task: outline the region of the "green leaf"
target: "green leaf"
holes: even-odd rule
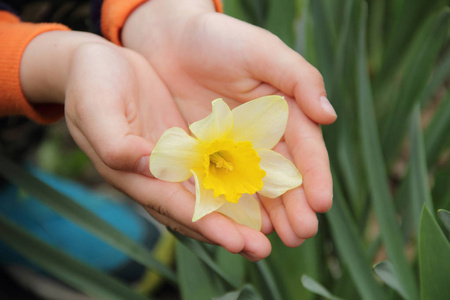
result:
[[[336,34],[333,29],[333,25],[328,15],[326,14],[323,1],[311,1],[311,7],[316,45],[317,57],[317,67],[322,74],[326,83],[332,81],[333,75],[333,60],[337,42],[336,41]]]
[[[450,232],[450,212],[446,210],[442,209],[441,209],[437,211],[440,218],[446,229]]]
[[[410,137],[411,143],[410,147],[411,155],[410,169],[408,175],[410,182],[410,202],[413,209],[413,220],[416,225],[416,232],[419,232],[421,211],[425,203],[431,211],[434,211],[430,192],[426,158],[422,134],[420,105],[418,102],[414,107],[410,125]]]
[[[397,67],[402,63],[405,57],[404,53],[405,49],[412,49],[411,44],[414,39],[414,35],[418,32],[420,27],[424,24],[426,19],[432,17],[433,14],[446,6],[446,0],[437,0],[433,1],[423,0],[417,0],[413,1],[401,1],[402,3],[396,10],[396,12],[389,12],[396,15],[386,19],[394,22],[393,27],[388,29],[388,37],[385,49],[384,57],[382,63],[382,70],[379,74],[378,79],[386,82],[392,79]],[[386,11],[383,15],[386,16]],[[434,36],[429,37],[434,38]]]
[[[291,0],[269,0],[269,6],[267,19],[264,27],[271,32],[276,35],[286,44],[292,48],[295,45],[294,40],[294,22],[296,11],[295,2]]]
[[[370,5],[369,10],[369,21],[370,23],[368,27],[369,45],[369,54],[371,66],[374,71],[374,73],[378,73],[380,68],[383,66],[381,64],[383,51],[384,41],[384,29],[383,31],[384,22],[386,19],[386,0],[380,0],[378,1],[372,1],[368,4]]]
[[[342,300],[342,299],[332,294],[324,287],[313,279],[306,275],[301,276],[301,281],[304,287],[312,292],[321,296],[327,299],[336,300]]]
[[[444,234],[441,230],[438,224],[426,206],[423,209],[420,231],[419,250],[420,278],[421,294],[421,299],[447,299],[450,294],[450,286],[449,282],[450,270],[450,245]]]
[[[236,289],[239,287],[238,279],[225,273],[216,263],[210,255],[205,248],[202,243],[181,234],[177,232],[169,230],[177,239],[180,242],[187,248],[191,250],[195,255],[197,257],[215,273],[220,277],[230,286]]]
[[[312,299],[313,295],[299,284],[298,283],[302,274],[306,273],[317,278],[319,276],[320,256],[321,248],[317,236],[311,239],[306,240],[300,247],[292,248],[286,247],[276,233],[269,235],[270,241],[272,245],[272,253],[266,260],[271,270],[276,283],[283,299],[293,299],[298,298],[303,300]]]
[[[257,293],[254,288],[250,285],[245,285],[244,287],[236,291],[229,292],[222,296],[213,298],[213,300],[261,300],[261,298]]]
[[[440,56],[443,57],[438,61],[433,72],[432,78],[431,78],[423,92],[420,98],[421,98],[420,102],[424,105],[428,104],[433,98],[432,96],[437,92],[440,87],[444,86],[445,81],[450,74],[450,49],[446,49],[448,50]]]
[[[57,191],[33,176],[31,173],[23,169],[0,154],[0,174],[9,181],[35,197],[44,204],[83,227],[91,233],[97,236],[115,248],[127,254],[132,258],[146,266],[172,282],[176,282],[176,278],[172,270],[163,265],[151,255],[147,249],[137,243],[115,228],[98,217],[93,213],[61,193]]]
[[[224,3],[224,13],[237,19],[246,21],[248,17],[247,17],[243,7],[241,1],[237,0],[225,0]]]
[[[247,273],[249,277],[251,283],[256,287],[263,299],[270,300],[278,300],[285,299],[280,291],[281,286],[278,286],[274,276],[273,272],[268,265],[266,260],[262,260],[255,263],[248,261],[247,264]],[[271,255],[280,255],[278,254],[274,253]]]
[[[177,243],[176,252],[177,269],[179,288],[183,300],[208,300],[214,297],[217,297],[225,292],[225,288],[216,275],[201,259],[198,255],[181,243]]]
[[[381,129],[384,153],[389,163],[396,153],[404,134],[407,124],[404,120],[409,118],[415,103],[418,103],[421,99],[421,95],[424,91],[431,74],[434,64],[443,45],[446,41],[447,33],[450,22],[450,11],[444,10],[438,14],[431,16],[407,53],[406,67],[400,84],[398,88],[398,92],[393,94],[391,101],[393,109],[384,117]]]
[[[316,65],[316,53],[314,45],[315,43],[315,36],[313,32],[313,28],[312,19],[309,12],[310,10],[310,0],[297,0],[298,4],[297,3],[298,7],[301,7],[301,16],[299,21],[295,24],[295,28],[297,33],[296,40],[296,51],[306,58],[311,64]]]
[[[84,264],[53,247],[41,241],[1,215],[0,216],[0,239],[13,249],[45,271],[67,284],[96,298],[97,299],[116,300],[131,299],[142,300],[146,299],[144,296],[140,295],[122,283],[110,276]]]
[[[436,162],[439,158],[440,154],[444,147],[448,142],[448,134],[450,127],[450,91],[446,91],[448,92],[436,110],[436,113],[428,127],[427,127],[424,135],[426,151],[428,165],[430,166]]]
[[[357,89],[358,87],[358,114],[360,130],[360,134],[364,158],[364,163],[368,179],[373,206],[380,225],[381,233],[389,258],[393,265],[402,287],[407,293],[409,299],[418,299],[418,293],[412,269],[407,260],[403,248],[403,242],[388,183],[388,179],[379,139],[378,132],[373,105],[373,99],[367,66],[365,42],[366,6],[361,21],[359,37],[358,54],[358,66],[357,70],[358,76]]]
[[[273,275],[268,267],[266,262],[263,260],[256,262],[256,266],[260,273],[271,295],[273,300],[279,300],[283,299],[274,279]]]
[[[238,286],[242,286],[245,282],[245,277],[246,273],[245,267],[246,259],[242,255],[238,254],[233,254],[221,247],[217,247],[215,254],[215,260],[218,266],[224,273],[228,274],[230,278],[235,278],[236,284]]]
[[[403,298],[407,298],[407,296],[405,292],[402,288],[395,273],[395,271],[391,263],[387,261],[384,261],[379,263],[374,266],[374,271],[379,278],[385,283],[392,288],[398,292]]]
[[[380,286],[376,281],[372,273],[371,265],[364,249],[362,240],[355,223],[350,213],[343,197],[340,185],[336,177],[334,175],[334,203],[332,208],[326,215],[327,219],[330,224],[330,229],[332,233],[333,240],[337,248],[342,261],[348,269],[351,277],[362,299],[372,299],[374,300],[386,298]]]

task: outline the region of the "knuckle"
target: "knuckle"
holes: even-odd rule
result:
[[[310,66],[309,75],[311,79],[314,83],[315,84],[322,86],[324,86],[324,80],[322,75],[319,70],[315,67],[311,65]]]
[[[103,145],[99,152],[100,152],[99,155],[102,160],[106,165],[112,169],[117,170],[123,169],[125,165],[125,158],[122,150],[116,146],[110,145],[106,144],[108,145]]]

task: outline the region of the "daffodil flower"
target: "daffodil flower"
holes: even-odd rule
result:
[[[258,200],[252,195],[256,193],[271,198],[277,197],[302,184],[302,178],[296,167],[282,155],[271,150],[281,139],[285,131],[288,117],[288,104],[282,96],[266,96],[243,104],[231,110],[222,99],[217,99],[212,102],[212,113],[205,118],[191,124],[189,128],[193,136],[188,135],[183,129],[175,127],[165,131],[152,152],[150,159],[150,171],[158,179],[174,182],[182,182],[194,175],[196,192],[195,208],[192,221],[194,222],[214,211],[224,214],[237,222],[258,230],[261,230],[261,214]]]

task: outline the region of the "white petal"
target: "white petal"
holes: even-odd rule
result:
[[[202,165],[203,157],[199,141],[189,135],[181,128],[174,127],[165,131],[159,140],[150,157],[150,171],[156,178],[167,181],[176,182],[180,182],[186,180],[192,176],[191,169]]]
[[[283,194],[288,190],[292,189],[301,185],[302,183],[302,177],[298,170],[293,163],[282,155],[274,151],[265,149],[257,149],[258,154],[261,158],[260,164],[260,168],[266,172],[266,175],[263,179],[263,188],[258,193],[267,197],[275,198]]]
[[[221,99],[217,99],[212,102],[212,111],[210,115],[203,119],[193,123],[188,127],[194,135],[202,142],[211,142],[216,139],[220,138],[227,135],[231,130],[233,126],[233,115],[227,104]]]
[[[217,210],[226,202],[227,202],[223,196],[218,196],[220,197],[215,198],[213,194],[213,190],[209,190],[204,188],[202,183],[200,181],[198,175],[194,172],[191,173],[194,175],[195,180],[196,194],[196,199],[194,212],[192,220],[194,222],[200,219],[206,215]]]
[[[227,201],[216,211],[229,217],[238,223],[260,231],[261,227],[262,220],[260,208],[259,203],[255,197],[251,195],[247,194],[243,194],[238,203],[232,203]]]
[[[234,141],[251,141],[254,148],[262,148],[271,149],[279,142],[285,131],[289,114],[287,102],[282,96],[267,96],[256,99],[243,104],[237,107],[232,111],[234,118],[234,124],[232,132],[230,136]]]

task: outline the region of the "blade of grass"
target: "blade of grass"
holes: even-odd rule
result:
[[[316,45],[315,49],[317,52],[317,67],[322,74],[324,78],[325,83],[332,82],[333,77],[333,72],[332,68],[334,64],[333,60],[334,56],[334,52],[336,48],[336,36],[334,32],[331,27],[332,26],[331,21],[325,13],[323,5],[324,5],[323,1],[312,1],[311,6],[312,15],[313,19],[313,25],[315,37]]]
[[[196,300],[211,299],[223,294],[226,290],[214,271],[202,261],[200,256],[193,252],[183,244],[178,242],[176,248],[176,257],[178,272],[177,272],[180,291],[183,300]]]
[[[361,20],[358,49],[358,69],[357,69],[359,81],[357,86],[358,90],[358,114],[365,168],[369,184],[372,201],[380,226],[383,239],[389,258],[393,265],[402,287],[408,293],[408,299],[418,299],[418,293],[412,269],[405,256],[403,249],[402,237],[396,215],[392,199],[387,181],[388,179],[382,154],[381,146],[378,135],[378,131],[373,108],[373,102],[366,57],[365,38],[367,8],[363,5],[363,11]]]
[[[265,24],[265,28],[276,35],[286,44],[291,47],[291,48],[295,46],[294,35],[294,20],[296,16],[295,2],[291,0],[269,0],[268,15]]]
[[[311,64],[317,66],[318,62],[316,49],[314,45],[316,44],[312,18],[310,13],[311,9],[311,0],[296,0],[301,3],[297,5],[301,7],[301,16],[299,21],[297,22],[296,27],[297,36],[296,41],[296,51],[306,58],[307,61]]]
[[[217,247],[215,255],[215,260],[217,264],[220,269],[231,277],[236,278],[236,282],[238,286],[244,285],[246,272],[245,267],[246,259],[239,254],[233,254],[221,247]]]
[[[377,77],[375,86],[378,87],[391,80],[393,76],[403,64],[405,56],[404,54],[404,50],[409,48],[415,34],[425,21],[428,18],[436,12],[446,6],[445,0],[428,1],[426,0],[420,0],[416,1],[405,1],[398,7],[396,12],[390,12],[394,13],[398,12],[397,17],[390,19],[395,21],[390,31],[388,28],[388,36],[386,44],[385,51],[382,63],[382,69]]]
[[[433,99],[433,95],[437,92],[440,87],[444,86],[445,80],[449,78],[450,74],[450,48],[442,54],[442,59],[439,60],[434,69],[432,77],[429,82],[427,86],[424,90],[420,98],[421,100],[422,106],[426,105],[429,101]],[[450,44],[450,40],[448,43]]]
[[[310,277],[306,275],[301,276],[301,281],[304,287],[310,291],[327,299],[334,300],[342,300],[342,299],[332,294],[324,287],[319,283]]]
[[[340,256],[342,260],[347,267],[352,278],[356,288],[363,299],[385,299],[385,295],[372,274],[370,261],[367,256],[362,243],[359,232],[344,200],[339,182],[334,177],[334,201],[332,209],[326,215],[327,219],[330,224],[333,240],[338,250]]]
[[[420,96],[425,89],[431,75],[432,69],[443,44],[446,40],[448,28],[450,24],[450,10],[445,9],[438,14],[430,17],[418,35],[408,53],[403,77],[397,93],[394,93],[391,99],[394,104],[394,109],[385,115],[382,122],[381,131],[383,146],[383,152],[388,162],[391,162],[399,147],[407,127],[406,119],[411,115],[414,104],[421,100]]]
[[[202,245],[201,243],[178,233],[173,231],[171,231],[174,236],[185,246],[189,249],[203,262],[212,270],[219,276],[231,287],[235,289],[239,288],[239,282],[233,277],[223,272],[211,257],[207,251]],[[260,261],[255,264],[261,275],[273,298],[277,300],[282,299],[272,275],[265,261]]]
[[[374,271],[377,276],[386,284],[398,292],[403,298],[407,298],[407,296],[401,285],[399,284],[398,279],[391,263],[387,261],[384,261],[379,263],[374,266]]]
[[[266,260],[283,299],[293,299],[298,298],[303,300],[312,299],[313,295],[308,291],[298,284],[302,274],[309,274],[316,278],[320,278],[320,255],[322,250],[319,242],[320,235],[317,236],[304,242],[301,247],[291,248],[285,246],[277,234],[273,233],[269,237],[272,247],[272,253]]]
[[[339,173],[339,178],[345,178],[341,182],[351,204],[352,211],[359,218],[362,214],[365,202],[360,200],[365,198],[365,189],[364,176],[361,167],[361,159],[359,150],[354,142],[357,138],[357,131],[354,125],[356,116],[354,98],[351,94],[354,83],[354,73],[352,68],[356,51],[352,39],[354,35],[355,22],[359,12],[356,8],[355,1],[351,0],[346,0],[343,10],[343,19],[342,28],[340,32],[336,54],[334,70],[333,82],[327,84],[328,90],[331,94],[331,99],[336,99],[333,103],[339,116],[338,120],[334,126],[328,126],[323,129],[324,134],[331,161],[336,172]],[[338,129],[333,131],[329,130],[334,127]],[[333,162],[338,162],[338,166]]]
[[[230,292],[220,297],[214,298],[211,300],[261,300],[261,298],[255,290],[252,285],[245,285],[244,287],[236,291]]]
[[[241,1],[237,0],[225,0],[224,3],[224,13],[237,19],[246,21],[249,19],[246,15]]]
[[[35,177],[30,173],[9,160],[0,153],[0,175],[27,192],[36,197],[40,201],[54,210],[83,227],[90,232],[122,252],[156,272],[173,283],[176,283],[176,277],[172,270],[163,265],[152,256],[147,249],[137,243],[115,228],[98,217],[93,213],[72,200],[68,197],[55,190]]]
[[[441,208],[438,212],[438,214],[442,222],[449,233],[450,233],[450,212],[446,210],[442,209]]]
[[[235,289],[239,288],[239,284],[238,280],[224,272],[216,263],[201,243],[195,240],[180,234],[180,233],[170,230],[170,231],[177,239],[181,243],[187,248],[191,250],[195,255],[197,257],[206,265],[220,277],[223,279],[226,284]]]
[[[429,184],[425,152],[422,134],[420,105],[418,102],[413,110],[413,114],[411,118],[410,127],[410,139],[411,143],[410,148],[411,154],[410,152],[411,159],[409,172],[407,176],[410,181],[410,191],[409,195],[410,201],[413,211],[413,221],[416,226],[416,232],[419,232],[420,225],[420,221],[423,205],[426,204],[431,211],[434,211]]]
[[[65,254],[55,248],[48,245],[30,234],[0,214],[0,239],[13,249],[45,271],[69,285],[98,299],[115,300],[131,299],[142,300],[146,299],[144,296],[140,295],[114,278],[88,266]]]
[[[381,64],[384,42],[384,21],[386,17],[385,13],[386,9],[386,2],[383,0],[373,1],[369,2],[370,7],[369,12],[370,15],[369,20],[370,23],[368,27],[369,45],[369,54],[370,64],[371,68],[374,73],[378,73],[382,65]]]
[[[450,244],[434,218],[426,206],[424,206],[420,229],[419,252],[420,274],[421,299],[446,299],[450,293],[450,287],[448,279],[450,272]]]
[[[441,103],[436,110],[436,113],[431,122],[426,129],[424,136],[428,167],[434,165],[440,156],[440,153],[447,142],[448,133],[450,128],[450,92],[449,90]]]
[[[266,261],[262,260],[255,263],[257,268],[262,276],[267,287],[272,297],[272,299],[276,300],[280,300],[282,299],[280,291],[279,291],[274,279],[273,275],[268,267]]]

